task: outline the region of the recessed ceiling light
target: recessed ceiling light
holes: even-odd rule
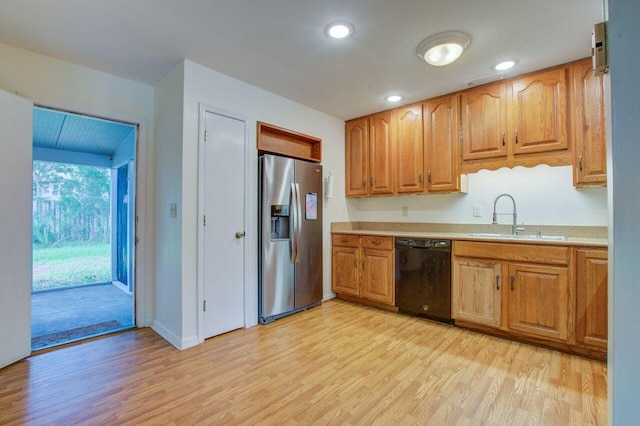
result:
[[[397,102],[403,99],[404,98],[400,95],[389,95],[391,96],[387,96],[386,99],[389,102]]]
[[[511,59],[509,60],[503,61],[496,64],[492,67],[494,70],[499,71],[504,71],[513,68],[519,62],[515,59]]]
[[[347,22],[334,22],[326,27],[325,30],[326,34],[332,38],[341,39],[352,35],[354,30],[353,25]]]
[[[467,34],[460,32],[445,32],[431,36],[419,44],[417,51],[418,56],[423,59],[428,63],[435,66],[442,66],[450,64],[460,57],[460,56],[470,43],[471,39]]]

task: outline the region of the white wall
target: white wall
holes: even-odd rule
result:
[[[519,223],[542,225],[574,225],[607,226],[607,209],[606,188],[591,188],[577,189],[572,186],[572,166],[552,167],[540,165],[533,168],[517,167],[512,169],[504,168],[494,171],[485,170],[468,175],[469,189],[468,194],[417,195],[347,200],[349,208],[349,217],[351,221],[430,222],[435,223],[486,224],[491,223],[494,199],[500,194],[508,193],[516,199]],[[511,212],[511,203],[506,200],[499,200],[498,212]],[[482,206],[482,217],[473,217],[473,207],[476,203]],[[499,223],[511,224],[511,217],[499,216]],[[402,207],[408,207],[407,218],[402,215]]]
[[[637,71],[640,67],[640,51],[638,41],[640,34],[640,3],[636,0],[608,0],[609,23],[608,30],[612,118],[611,122],[612,140],[608,147],[611,151],[609,174],[609,196],[611,209],[609,235],[610,282],[609,287],[609,343],[608,350],[609,372],[609,422],[616,425],[640,424],[637,404],[640,393],[640,370],[637,365],[640,358],[640,335],[637,328],[640,321],[640,287],[638,278],[640,274],[640,225],[638,221],[640,202],[638,163],[640,156],[640,123],[638,111],[638,101],[640,94]]]
[[[182,205],[182,153],[184,68],[181,64],[155,86],[155,94],[156,156],[156,224],[155,315],[153,328],[175,346],[181,348],[188,345],[183,339],[183,314],[182,305],[183,301],[182,278],[182,228],[183,222]],[[170,218],[170,206],[173,203],[177,204],[177,218]]]
[[[74,111],[109,117],[134,117],[146,124],[145,143],[145,151],[138,154],[143,159],[154,159],[153,128],[153,88],[150,86],[12,46],[0,43],[0,89],[14,93],[18,92],[44,106],[61,107]],[[138,272],[148,284],[153,283],[154,242],[153,237],[153,215],[146,216],[145,211],[153,212],[154,194],[151,188],[137,194],[143,205],[137,206],[144,239],[138,246],[137,259]],[[149,299],[152,286],[146,285],[147,292],[137,301],[146,306],[136,308],[139,314],[142,310],[144,318],[137,318],[139,324],[148,323],[153,314]],[[151,182],[154,174],[153,161],[149,160],[147,165],[144,161],[138,164],[144,175],[138,177],[139,183]]]

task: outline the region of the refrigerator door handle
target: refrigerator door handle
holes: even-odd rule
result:
[[[302,231],[301,227],[302,223],[301,202],[299,183],[295,183],[296,193],[296,207],[297,211],[296,218],[296,230],[295,234],[296,242],[296,256],[295,261],[297,264],[300,260],[300,240]]]
[[[290,239],[291,251],[290,263],[295,263],[297,256],[297,210],[297,198],[296,187],[295,183],[291,183],[290,211],[291,221],[291,235]]]

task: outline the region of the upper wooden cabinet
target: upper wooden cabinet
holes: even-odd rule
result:
[[[423,103],[424,121],[424,140],[427,192],[451,192],[460,190],[460,181],[459,168],[460,156],[459,152],[460,134],[459,94],[454,94],[433,99]]]
[[[369,116],[369,189],[368,193],[371,195],[388,195],[394,193],[393,177],[393,123],[391,110]]]
[[[606,185],[606,141],[604,107],[603,81],[601,76],[594,77],[591,60],[577,62],[573,67],[574,129],[575,140],[574,155],[574,185],[578,187],[585,186],[601,186]]]
[[[353,120],[346,123],[345,153],[346,167],[346,196],[362,196],[367,195],[368,189],[368,154],[369,150],[368,145],[368,118],[360,118],[362,119]]]
[[[547,165],[553,166],[574,165],[574,186],[606,185],[606,161],[602,78],[593,77],[589,59],[540,71],[424,101],[421,105],[415,104],[349,121],[346,126],[347,162],[347,196],[360,196],[467,191],[462,184],[464,175],[484,169],[495,170],[504,167]]]
[[[512,85],[512,98],[511,116],[509,117],[511,130],[515,133],[507,136],[513,141],[513,151],[515,155],[538,152],[564,150],[569,147],[569,117],[568,110],[569,100],[568,95],[569,67],[563,67],[558,69],[533,74],[513,80]]]
[[[508,153],[506,140],[507,124],[507,106],[506,87],[504,83],[498,83],[483,86],[463,92],[461,98],[462,144],[462,160],[471,160],[506,157]]]
[[[572,159],[571,92],[572,66],[566,65],[501,82],[490,84],[461,92],[462,151],[461,173],[471,173],[483,169],[497,169],[504,166],[511,167],[519,165],[530,167],[542,163],[555,166],[572,164]]]
[[[418,104],[399,108],[396,112],[396,145],[395,156],[396,162],[395,166],[396,174],[395,182],[396,184],[396,192],[400,194],[409,193],[419,193],[424,191],[424,165],[422,105]]]
[[[346,122],[345,146],[346,173],[346,196],[384,195],[393,194],[394,190],[393,181],[393,131],[392,112],[390,111]]]

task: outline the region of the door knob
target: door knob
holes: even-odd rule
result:
[[[244,231],[240,231],[235,233],[235,237],[238,239],[243,238],[245,237],[245,233]]]

